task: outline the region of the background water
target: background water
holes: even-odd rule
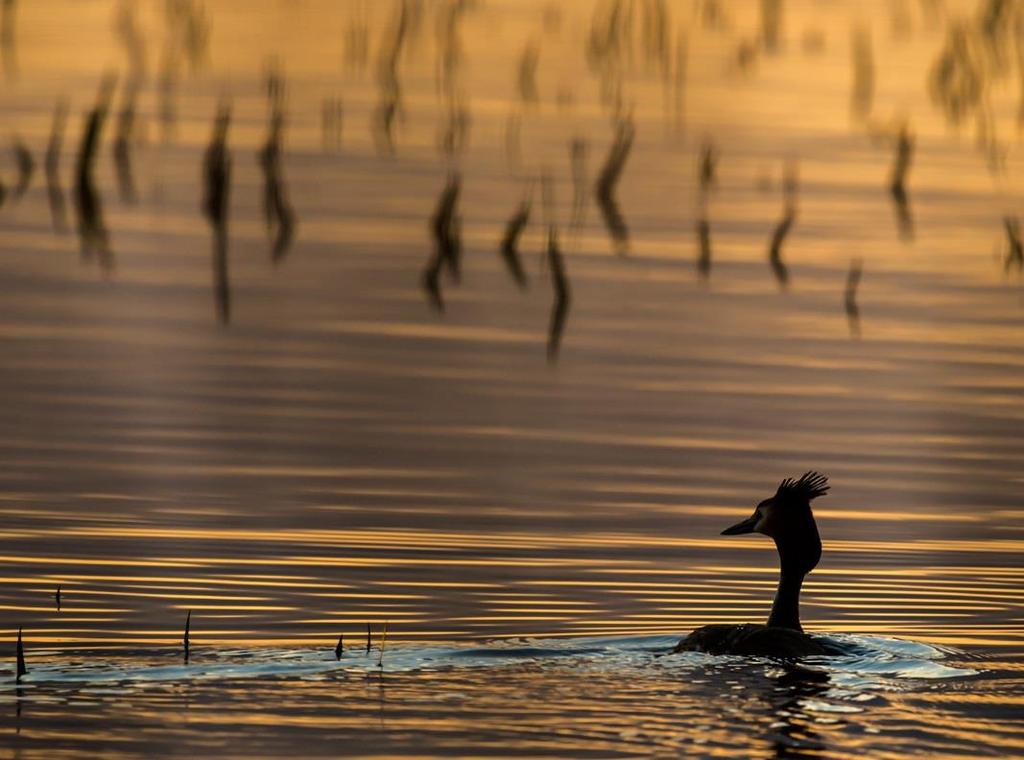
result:
[[[683,749],[699,754],[1022,755],[1024,356],[1021,281],[1003,225],[1020,207],[1018,2],[911,2],[409,2],[392,77],[390,65],[403,4],[316,0],[115,3],[108,0],[41,0],[9,4],[1,100],[8,142],[24,144],[35,159],[33,180],[19,199],[13,150],[0,161],[7,198],[0,210],[0,623],[9,642],[24,627],[30,677],[2,689],[3,752],[18,757],[309,753],[622,755]],[[774,548],[760,537],[718,537],[784,478],[814,467],[830,475],[834,491],[815,505],[825,551],[802,596],[805,626],[871,645],[862,661],[810,663],[817,675],[771,663],[655,655],[695,625],[764,619],[777,576]],[[200,212],[203,157],[220,100],[231,100],[230,325],[218,321],[211,269],[211,230]],[[107,72],[119,77],[95,172],[111,254],[82,256],[76,231],[75,162],[86,116]],[[294,241],[276,265],[261,210],[263,177],[256,155],[268,135],[267,76],[276,70],[284,84],[284,180],[297,219]],[[419,282],[433,250],[428,223],[451,171],[462,173],[463,282],[444,282],[445,314],[433,312]],[[611,240],[592,192],[619,119],[630,119],[637,134],[615,193],[629,236],[625,247]],[[556,225],[573,294],[557,362],[546,358],[553,285],[543,258],[547,225]],[[530,284],[520,292],[497,253],[505,223],[528,194],[534,207],[520,247]],[[961,44],[978,98],[953,99],[931,86],[950,39]],[[43,165],[56,103],[70,107],[58,174],[67,218],[50,202]],[[768,242],[784,211],[787,166],[799,171],[796,220],[781,249],[789,280],[773,277]],[[114,168],[116,125],[131,83],[139,86],[130,152],[134,197]],[[905,122],[915,145],[904,208],[888,192],[897,132]],[[699,187],[699,156],[710,140],[720,156],[714,187]],[[867,38],[873,75],[856,77],[852,40]],[[698,220],[710,228],[711,271],[701,274]],[[864,269],[852,311],[843,293],[854,261]],[[182,665],[179,641],[191,609],[192,661]],[[340,633],[350,649],[340,666],[331,653]],[[365,625],[374,628],[374,653],[365,655]],[[382,676],[376,650],[388,621]]]

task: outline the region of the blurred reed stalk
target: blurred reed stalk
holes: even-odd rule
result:
[[[436,210],[430,221],[430,228],[434,243],[434,250],[430,259],[422,274],[422,284],[434,309],[439,312],[445,311],[439,276],[445,266],[456,285],[461,279],[461,254],[460,221],[457,212],[457,205],[460,193],[461,181],[458,173],[453,173],[441,193]]]
[[[517,210],[507,222],[500,248],[501,254],[507,269],[513,279],[521,290],[526,289],[527,285],[527,280],[518,251],[518,242],[521,235],[528,223],[531,211],[531,202],[527,199],[522,202]]]
[[[284,181],[281,157],[282,149],[283,113],[279,105],[274,105],[267,141],[257,157],[264,174],[264,192],[263,203],[264,217],[268,232],[274,236],[272,251],[272,263],[279,264],[285,257],[294,235],[295,221],[295,214],[288,200]]]
[[[1004,269],[1007,273],[1012,269],[1016,269],[1019,273],[1024,267],[1024,247],[1021,240],[1019,222],[1016,217],[1006,216],[1003,219],[1003,224],[1007,239],[1008,248],[1004,263]]]
[[[12,147],[18,171],[18,179],[12,191],[12,202],[20,199],[30,186],[35,171],[35,161],[31,152],[20,138],[15,138]]]
[[[89,260],[95,253],[102,268],[108,271],[114,266],[109,246],[108,233],[104,224],[101,199],[94,183],[94,168],[102,131],[109,111],[116,80],[113,75],[106,75],[102,81],[95,105],[88,115],[82,137],[76,167],[76,179],[74,190],[78,220],[78,230],[83,260]]]
[[[864,121],[871,113],[874,90],[874,67],[871,38],[868,29],[858,26],[851,31],[851,62],[853,75],[850,106],[851,116],[858,121]]]
[[[890,193],[893,199],[901,238],[905,240],[912,240],[914,235],[913,222],[910,211],[906,182],[912,164],[914,145],[914,140],[908,126],[903,124],[897,136],[895,152],[890,182]]]
[[[204,195],[202,203],[203,212],[213,230],[213,257],[214,291],[217,313],[222,324],[229,324],[231,314],[231,297],[228,264],[228,234],[227,230],[231,172],[231,157],[227,145],[227,134],[231,117],[231,106],[225,101],[219,105],[212,132],[212,136],[204,157]]]
[[[784,211],[783,216],[773,231],[769,247],[769,259],[772,270],[780,286],[786,288],[789,277],[788,270],[781,256],[781,249],[795,221],[797,212],[797,169],[795,163],[789,163],[786,168],[783,182],[784,198]]]
[[[698,255],[697,266],[698,272],[701,278],[706,280],[710,275],[712,260],[712,252],[710,236],[710,224],[707,216],[703,216],[697,221]]]
[[[137,83],[130,82],[125,85],[122,105],[117,117],[117,127],[114,143],[113,155],[121,200],[128,204],[134,204],[137,200],[132,164],[131,154],[134,138],[136,115],[135,103],[137,95]]]
[[[857,292],[862,275],[862,260],[856,257],[851,262],[847,275],[845,287],[844,300],[845,310],[848,320],[851,336],[860,337],[860,311],[857,302]]]
[[[614,247],[619,255],[627,255],[629,246],[629,232],[616,200],[615,192],[633,143],[635,131],[631,121],[623,119],[617,125],[616,132],[604,165],[598,177],[595,187],[595,196],[603,217]]]
[[[60,160],[68,112],[68,104],[66,98],[60,98],[55,105],[50,136],[45,156],[45,171],[47,179],[47,189],[53,227],[56,232],[64,232],[67,227],[66,208],[65,199],[60,177]]]
[[[547,259],[551,274],[554,296],[549,327],[549,334],[547,346],[547,356],[549,364],[556,362],[559,354],[562,336],[571,301],[570,284],[564,267],[563,258],[558,246],[556,229],[553,225],[549,227],[547,253]]]

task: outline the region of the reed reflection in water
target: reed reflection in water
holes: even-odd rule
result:
[[[609,755],[647,753],[1020,755],[1022,528],[1020,202],[1013,3],[908,4],[894,38],[888,3],[446,2],[52,2],[4,4],[6,159],[3,165],[0,421],[0,616],[9,646],[0,709],[19,724],[2,746],[73,757],[199,754],[332,754],[342,741],[361,753]],[[775,581],[770,545],[723,542],[716,533],[783,475],[815,467],[830,472],[835,501],[816,510],[828,553],[803,590],[807,628],[837,635],[904,638],[878,662],[789,666],[656,657],[697,625],[764,620]],[[27,674],[15,690],[17,630],[23,629]],[[79,238],[62,234],[67,190]],[[80,267],[76,245],[101,268]]]

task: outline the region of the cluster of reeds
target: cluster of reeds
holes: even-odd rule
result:
[[[16,642],[15,658],[16,662],[15,680],[19,683],[28,674],[23,637],[23,629],[19,627]],[[191,610],[187,610],[182,639],[182,647],[181,651],[184,663],[189,664],[192,650],[191,633]],[[385,620],[381,633],[380,641],[378,647],[378,654],[377,668],[383,670],[384,656],[388,632],[388,621]],[[345,652],[344,643],[344,634],[340,634],[334,650],[335,659],[340,661],[344,656]],[[371,623],[366,623],[366,656],[370,656],[372,649],[372,630]],[[57,610],[61,610],[61,587],[58,585],[55,595]]]

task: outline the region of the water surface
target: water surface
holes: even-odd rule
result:
[[[36,156],[34,178],[19,199],[15,158],[0,165],[8,196],[0,211],[0,624],[10,642],[24,628],[31,676],[2,692],[5,750],[22,757],[154,756],[188,748],[225,755],[335,753],[341,741],[358,753],[620,755],[680,750],[709,754],[1024,754],[1021,730],[1024,331],[1020,272],[1014,268],[1003,219],[1019,212],[1018,80],[1009,14],[990,30],[974,3],[783,3],[777,41],[761,13],[775,3],[664,3],[628,3],[614,26],[614,3],[422,2],[400,3],[269,2],[141,3],[47,0],[17,6],[0,99],[10,135]],[[814,468],[829,474],[834,491],[814,505],[826,549],[802,597],[807,628],[832,635],[885,638],[868,662],[805,663],[811,674],[774,663],[655,656],[696,625],[764,619],[776,579],[771,542],[717,535],[789,476]],[[231,307],[226,325],[216,303],[211,228],[200,211],[204,157],[218,103],[230,101],[233,166],[227,230]],[[74,195],[75,161],[87,113],[108,72],[118,76],[94,174],[110,251],[83,256]],[[444,281],[444,314],[432,310],[420,279],[433,251],[428,221],[453,171],[461,175],[462,282]],[[957,123],[929,83],[952,29],[962,28],[983,62],[984,98]],[[264,177],[257,155],[268,135],[271,92],[283,92],[282,172],[296,230],[282,256],[263,218]],[[636,130],[614,197],[627,235],[608,225],[592,189],[623,118]],[[553,283],[544,256],[548,225],[557,227],[572,297],[556,361],[547,359]],[[526,197],[533,205],[520,245],[528,287],[520,289],[498,254],[505,224]],[[43,164],[57,102],[69,104],[58,177],[66,208],[51,205]],[[906,122],[915,140],[904,205],[888,191],[896,134]],[[131,84],[138,87],[130,148],[133,194],[114,161],[116,132]],[[854,40],[869,36],[874,76],[869,101],[857,100]],[[776,259],[768,252],[795,171],[796,217]],[[701,188],[700,153],[711,140],[718,154],[715,182]],[[193,658],[184,666],[179,641],[190,609]],[[854,261],[863,269],[852,310],[844,291]],[[376,649],[386,620],[389,636],[381,675]],[[350,651],[339,665],[332,652],[340,633]],[[369,623],[375,652],[358,656]]]

